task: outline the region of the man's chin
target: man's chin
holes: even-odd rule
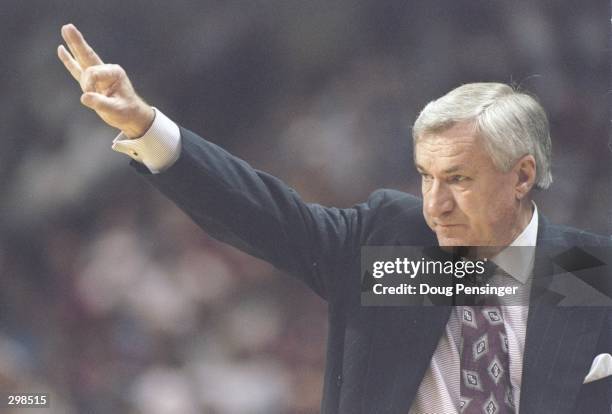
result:
[[[437,238],[439,246],[446,247],[470,246],[473,245],[471,241],[465,238],[461,237],[451,237],[439,234],[437,234]]]

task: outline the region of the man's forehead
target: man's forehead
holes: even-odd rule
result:
[[[440,135],[429,135],[422,138],[416,143],[415,152],[418,153],[429,154],[441,156],[449,156],[458,155],[466,151],[471,151],[482,146],[482,142],[474,137],[466,136],[462,136],[452,137]]]
[[[473,136],[465,136],[429,135],[423,137],[416,143],[415,150],[415,160],[417,163],[421,162],[452,163],[469,162],[480,155],[486,155],[486,153],[478,154],[485,149],[480,140]]]
[[[434,132],[422,135],[415,143],[415,155],[414,160],[418,170],[434,170],[450,174],[454,172],[468,170],[491,163],[490,156],[481,137],[475,134],[474,128],[470,125],[457,125],[444,131],[438,132]]]

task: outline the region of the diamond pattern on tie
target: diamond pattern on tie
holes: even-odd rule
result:
[[[477,328],[476,322],[475,320],[474,311],[471,307],[465,306],[463,308],[463,323],[468,325],[475,329]]]
[[[497,386],[504,372],[504,370],[498,357],[494,355],[493,359],[488,367],[488,372],[490,376]]]
[[[462,371],[463,377],[463,382],[467,388],[470,388],[476,390],[482,391],[482,387],[480,377],[478,373],[474,371],[464,370]]]
[[[499,325],[504,323],[501,313],[501,309],[498,307],[485,307],[482,311],[485,317],[491,326],[492,325]]]
[[[461,413],[463,413],[465,408],[470,404],[471,400],[471,399],[466,397],[462,397],[460,400],[459,405],[459,409]]]
[[[488,399],[484,401],[483,408],[483,412],[487,414],[495,414],[500,412],[499,410],[499,406],[495,398],[493,393],[491,393]]]
[[[476,361],[483,356],[489,351],[488,338],[487,334],[485,334],[479,338],[474,342],[472,351],[473,353],[473,360]]]
[[[461,395],[459,405],[461,414],[508,414],[515,413],[509,374],[509,363],[508,344],[503,315],[501,307],[497,306],[471,307],[465,306],[459,311],[462,316],[461,359],[461,378],[460,389]]]

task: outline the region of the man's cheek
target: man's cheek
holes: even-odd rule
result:
[[[427,225],[433,230],[433,223],[431,219],[427,213],[425,212],[425,208],[423,207],[422,213]]]

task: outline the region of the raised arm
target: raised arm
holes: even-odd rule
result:
[[[148,181],[184,211],[202,228],[210,235],[252,255],[265,260],[299,278],[322,297],[327,297],[338,281],[338,275],[345,275],[358,257],[361,236],[367,232],[365,223],[373,210],[372,205],[366,204],[347,209],[332,208],[304,202],[297,192],[275,177],[251,167],[248,163],[186,129],[180,128],[182,150],[179,158],[171,167],[158,174],[151,174],[142,164],[131,162]],[[375,205],[382,198],[379,194],[370,200]]]
[[[348,209],[329,208],[304,202],[295,191],[276,178],[254,169],[244,161],[185,129],[174,127],[180,137],[180,156],[161,173],[153,174],[136,160],[131,162],[151,183],[191,217],[197,224],[214,237],[268,262],[297,276],[321,296],[328,297],[338,279],[335,275],[345,274],[358,257],[359,247],[367,232],[369,217],[382,198],[382,192],[370,199],[368,203]],[[167,119],[162,113],[155,119],[155,111],[137,95],[124,71],[117,65],[104,64],[73,24],[62,27],[62,34],[71,53],[62,46],[58,47],[58,55],[72,76],[79,82],[84,93],[81,98],[82,103],[93,110],[108,124],[119,129],[135,142],[146,140],[151,128],[159,135],[159,122]]]

